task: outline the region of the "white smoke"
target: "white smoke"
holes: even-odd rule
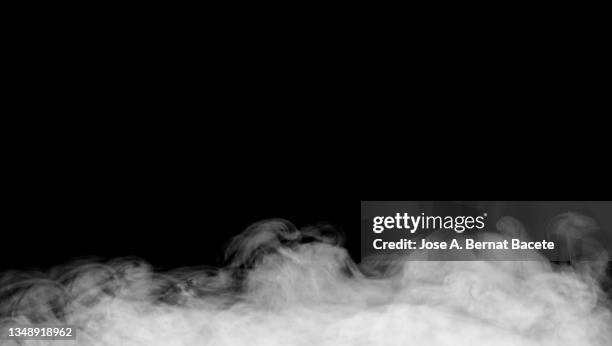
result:
[[[368,345],[612,345],[612,312],[597,280],[601,278],[601,261],[594,265],[555,265],[543,259],[528,261],[418,261],[422,253],[393,261],[365,260],[359,265],[355,264],[342,246],[342,237],[328,229],[314,227],[298,230],[284,220],[268,220],[254,225],[233,240],[228,249],[229,265],[222,269],[179,269],[171,272],[157,273],[143,261],[132,259],[117,260],[109,263],[79,263],[42,273],[7,272],[0,279],[0,324],[66,324],[78,326],[76,345],[145,345],[149,346],[200,345]],[[490,236],[501,237],[526,233],[521,224],[513,219],[504,219],[497,224],[500,232]],[[75,345],[75,341],[29,341],[18,341],[23,345]],[[555,221],[558,226],[568,228],[573,224],[564,218]],[[1,345],[18,345],[16,340],[3,340]],[[584,227],[584,218],[573,223]],[[576,213],[564,217],[576,219]]]

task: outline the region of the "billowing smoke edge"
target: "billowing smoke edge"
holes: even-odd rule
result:
[[[490,261],[491,254],[478,252],[479,261],[421,261],[423,253],[410,254],[414,258],[398,258],[393,261],[365,258],[357,265],[344,247],[345,235],[330,225],[322,224],[299,229],[285,219],[265,220],[252,225],[228,244],[225,267],[181,268],[158,273],[141,258],[122,258],[109,261],[80,260],[47,271],[6,271],[0,278],[0,328],[12,325],[65,324],[77,326],[78,345],[360,345],[464,345],[612,345],[612,316],[608,294],[609,278],[606,274],[608,255],[592,236],[598,230],[594,220],[578,213],[565,213],[551,220],[548,231],[574,255],[569,263],[551,263],[534,252],[535,261]],[[484,237],[528,236],[519,220],[507,216],[499,221],[497,231]],[[42,344],[46,341],[3,340],[1,344]],[[47,341],[53,345],[69,344],[74,341]]]

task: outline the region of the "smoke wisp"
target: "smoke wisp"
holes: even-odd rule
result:
[[[9,271],[0,276],[0,324],[68,324],[77,326],[77,341],[18,341],[23,345],[145,345],[149,346],[210,345],[218,346],[233,345],[513,345],[612,345],[612,315],[608,299],[601,289],[608,259],[605,250],[587,237],[595,228],[594,220],[569,212],[552,221],[550,232],[557,234],[565,249],[574,253],[573,263],[560,265],[549,262],[535,252],[530,261],[491,261],[491,253],[476,253],[480,261],[425,261],[422,253],[412,253],[410,258],[399,258],[393,261],[367,258],[357,265],[343,246],[343,234],[324,226],[298,229],[286,220],[266,220],[253,225],[233,240],[227,250],[228,265],[223,268],[185,268],[159,273],[141,259],[126,258],[105,262],[83,261],[52,269],[46,273]],[[504,218],[498,224],[498,230],[483,237],[527,236],[524,227],[516,219]],[[0,340],[1,345],[19,345],[16,340]],[[580,249],[573,248],[580,235]]]

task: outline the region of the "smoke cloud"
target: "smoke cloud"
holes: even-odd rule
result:
[[[570,212],[551,221],[551,234],[558,234],[564,250],[572,252],[572,264],[554,264],[535,253],[530,261],[489,261],[491,254],[477,252],[478,261],[419,261],[427,254],[411,252],[410,257],[393,260],[367,258],[357,265],[343,246],[343,234],[324,226],[298,229],[286,220],[266,220],[253,225],[233,240],[227,249],[227,266],[223,268],[185,268],[159,273],[141,259],[126,258],[105,262],[81,261],[43,273],[8,271],[0,277],[0,324],[68,324],[77,326],[77,341],[0,340],[1,345],[177,345],[335,345],[612,345],[612,315],[608,298],[601,289],[608,258],[604,250],[588,237],[596,231],[594,220]],[[482,237],[527,236],[525,229],[517,219],[505,218],[498,223],[498,232],[491,232]],[[582,239],[576,249],[576,239]]]

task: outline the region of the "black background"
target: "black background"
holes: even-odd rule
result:
[[[22,120],[17,126],[4,126],[7,140],[3,152],[3,204],[0,255],[0,268],[50,267],[83,256],[113,257],[135,255],[161,267],[206,264],[220,265],[225,243],[251,223],[270,217],[284,217],[299,227],[321,221],[330,221],[345,231],[350,254],[359,259],[360,200],[589,200],[609,186],[608,177],[597,183],[593,175],[606,175],[608,163],[595,151],[607,149],[606,134],[594,135],[592,130],[605,129],[581,118],[597,92],[589,92],[585,103],[574,89],[584,89],[588,82],[555,85],[571,98],[541,83],[526,83],[527,77],[540,76],[525,68],[522,74],[500,75],[509,68],[490,70],[482,59],[467,58],[477,69],[457,61],[451,69],[471,72],[441,83],[450,73],[437,60],[430,68],[400,59],[407,72],[401,76],[383,53],[383,65],[363,52],[333,59],[318,43],[305,50],[300,40],[271,41],[270,45],[286,51],[285,42],[296,42],[297,51],[277,56],[257,41],[260,51],[245,49],[234,40],[252,29],[226,37],[213,33],[221,47],[199,37],[189,38],[183,34],[129,36],[121,29],[105,45],[92,35],[77,39],[71,38],[82,31],[68,24],[65,36],[46,27],[22,38],[12,35],[24,48],[12,49],[10,69],[15,75],[5,93],[7,117]],[[551,129],[551,120],[539,127],[531,113],[563,114],[550,109],[553,104],[567,112],[571,102],[577,110],[566,131]],[[317,59],[293,60],[310,50]],[[491,86],[491,81],[500,81],[510,92]],[[482,69],[486,78],[476,78],[472,71]],[[529,139],[544,143],[543,148],[530,145]],[[588,142],[576,139],[579,133],[588,135]],[[397,119],[383,119],[388,114],[398,115]],[[540,108],[529,104],[541,99]],[[531,152],[538,164],[528,161]],[[236,53],[224,46],[236,46]],[[376,72],[388,65],[388,72]]]
[[[342,195],[320,186],[307,178],[293,174],[281,166],[270,166],[260,162],[258,166],[219,169],[220,162],[207,159],[205,151],[196,150],[168,155],[160,155],[125,157],[126,147],[110,151],[107,157],[87,151],[61,156],[53,154],[28,156],[29,161],[10,166],[14,173],[8,181],[11,193],[4,209],[5,219],[0,260],[1,269],[43,269],[82,258],[102,261],[125,256],[140,257],[161,270],[185,266],[209,265],[221,267],[224,263],[224,250],[228,242],[254,222],[270,218],[283,218],[300,227],[323,222],[330,223],[347,234],[346,245],[354,259],[359,260],[359,199],[352,195]],[[266,174],[256,174],[263,169]]]
[[[224,250],[228,242],[252,223],[269,218],[285,218],[300,227],[327,221],[346,233],[345,246],[355,261],[360,261],[360,200],[453,200],[460,196],[465,200],[524,200],[527,196],[534,200],[569,200],[592,199],[594,192],[603,193],[603,188],[593,189],[586,183],[560,187],[530,171],[519,180],[504,180],[499,173],[491,174],[483,170],[456,170],[451,174],[436,175],[420,169],[404,169],[401,165],[371,173],[386,158],[367,154],[350,164],[351,156],[311,154],[312,146],[303,151],[284,152],[270,150],[285,145],[277,140],[269,147],[238,153],[229,149],[220,152],[209,149],[223,146],[218,143],[155,147],[153,141],[141,140],[137,146],[126,142],[117,145],[115,138],[100,136],[93,139],[68,142],[63,146],[38,143],[27,151],[19,151],[15,161],[6,166],[4,219],[1,242],[0,265],[2,269],[50,268],[83,257],[104,260],[125,256],[138,256],[161,270],[185,266],[209,265],[222,267]],[[369,161],[370,169],[361,164]],[[575,175],[576,181],[585,181]]]

